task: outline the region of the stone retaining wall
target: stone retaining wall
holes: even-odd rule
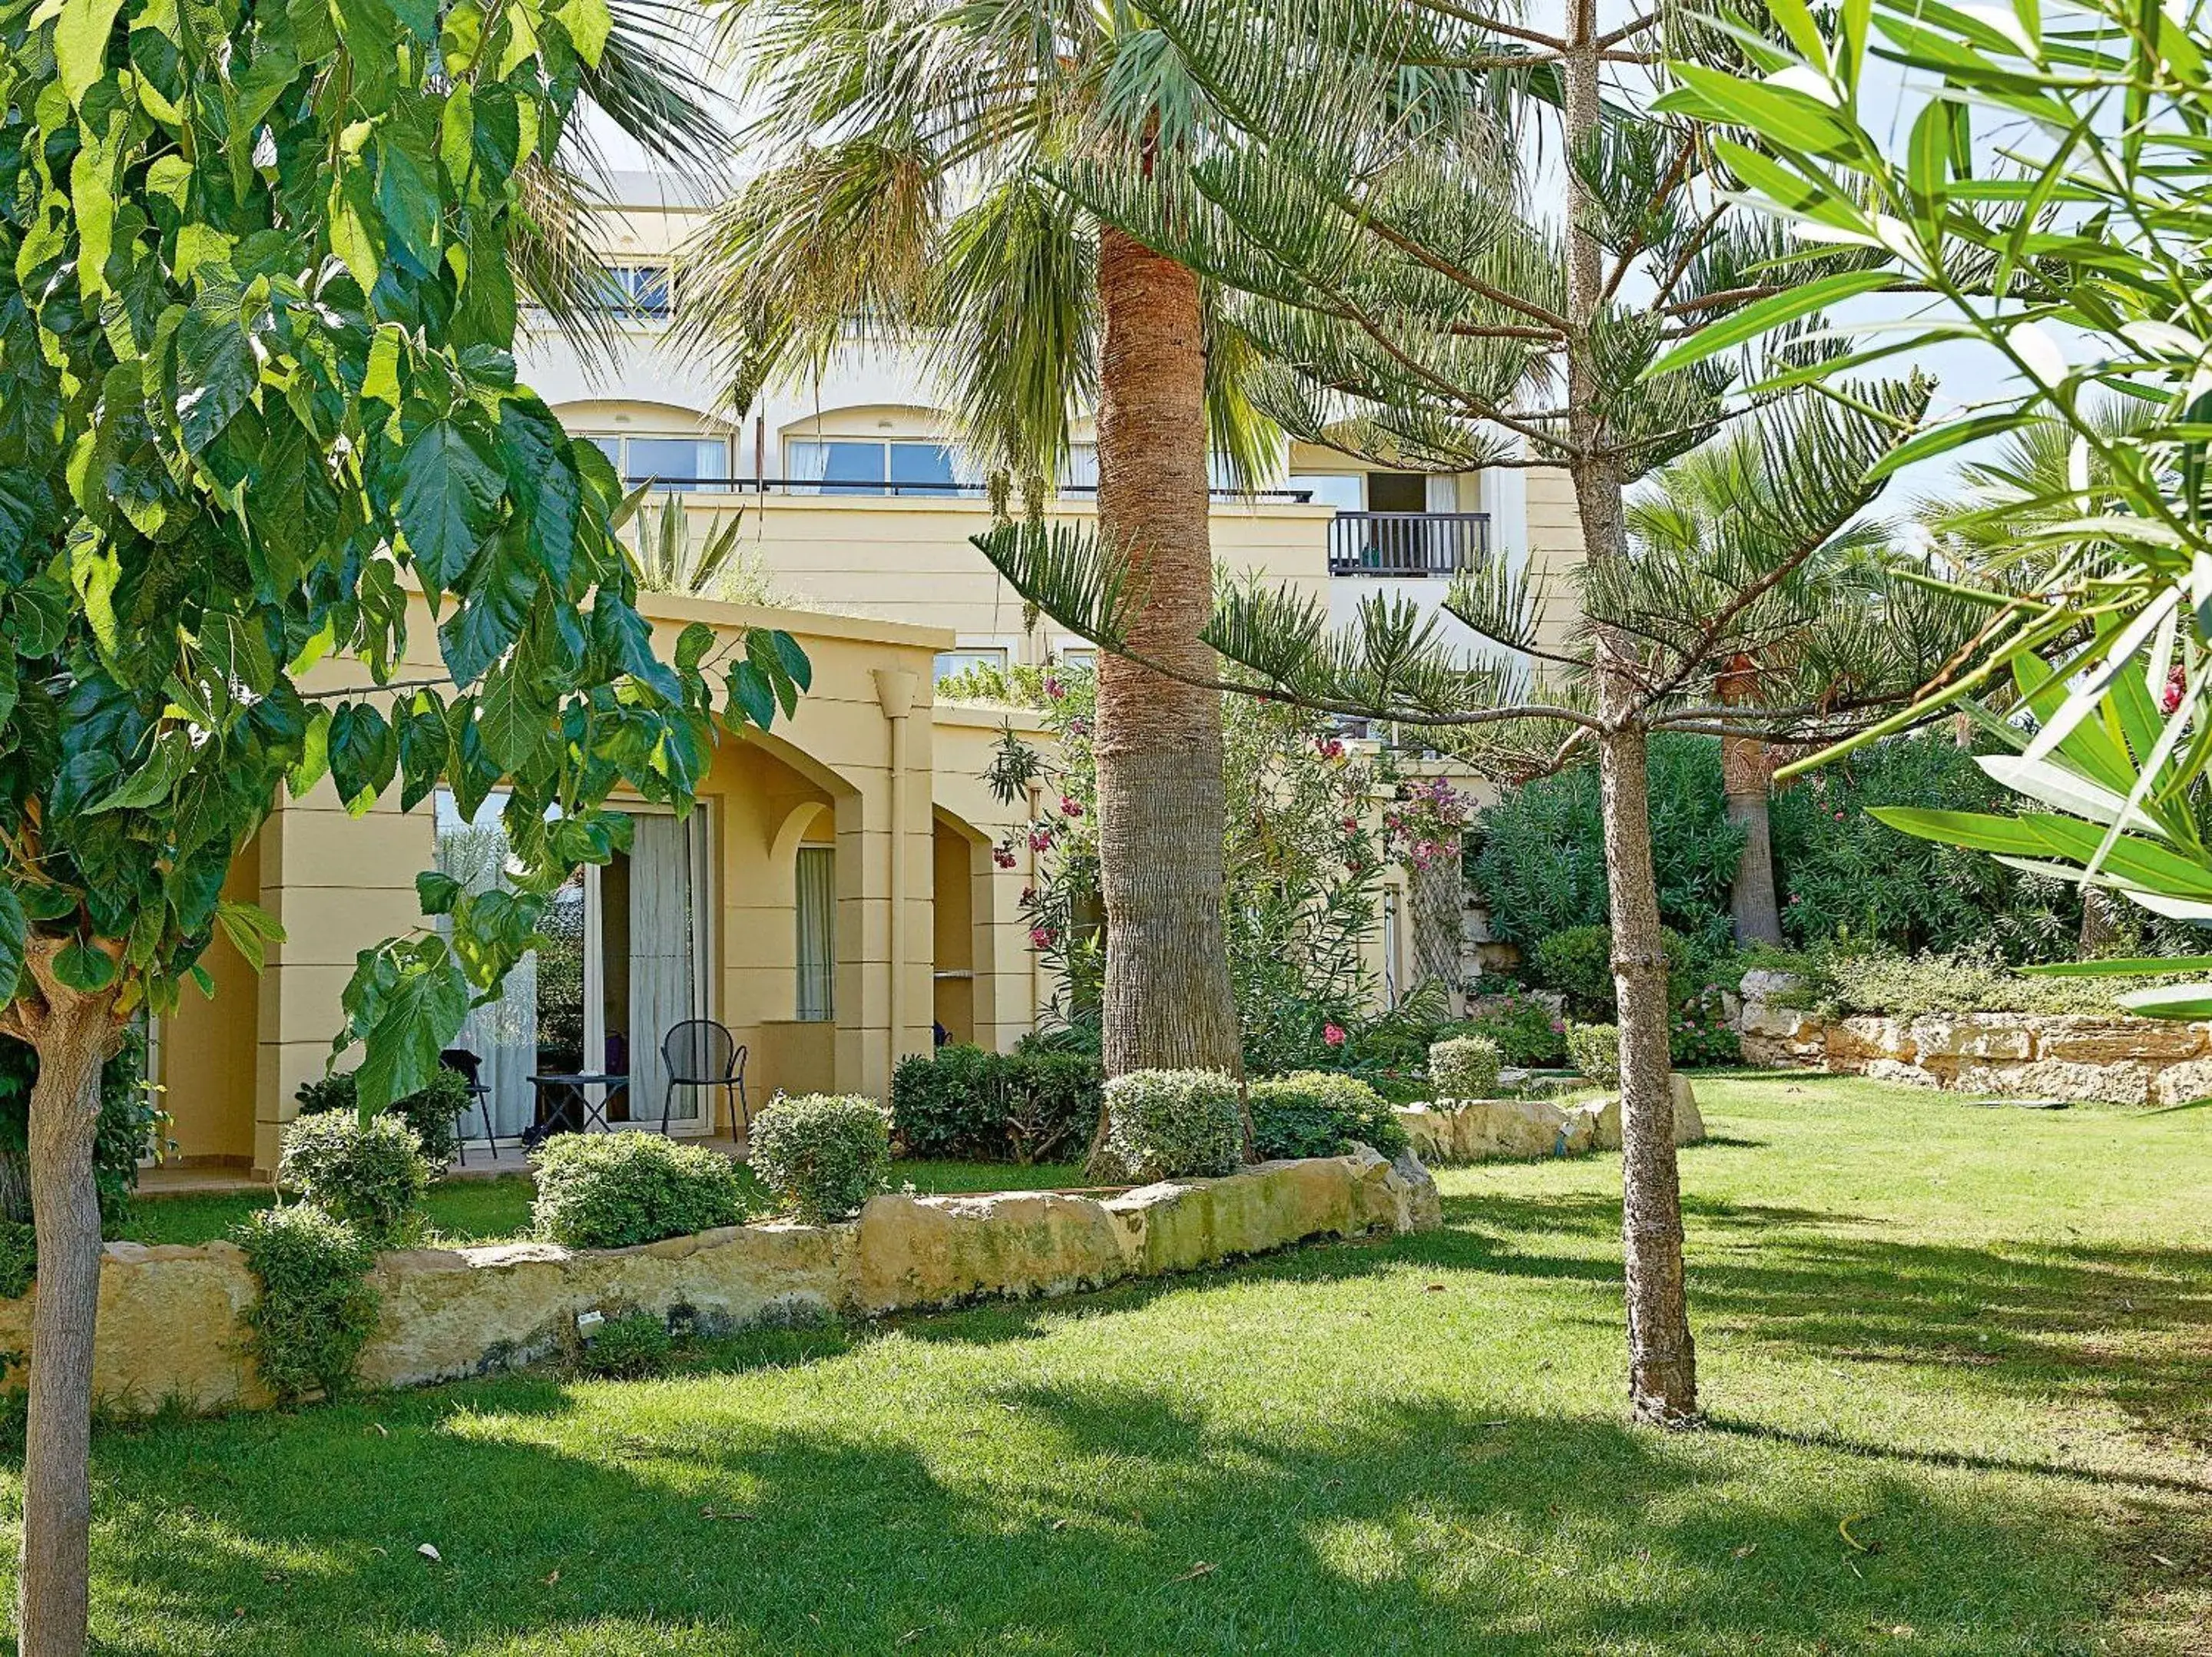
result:
[[[1570,1155],[1620,1147],[1620,1107],[1617,1096],[1566,1108],[1540,1097],[1435,1102],[1397,1108],[1397,1120],[1407,1128],[1418,1156],[1427,1162],[1439,1164]],[[1676,1144],[1702,1141],[1705,1132],[1689,1077],[1676,1072],[1672,1077]]]
[[[981,1297],[1059,1296],[1134,1278],[1186,1271],[1317,1238],[1431,1229],[1442,1222],[1435,1182],[1411,1156],[1392,1164],[1364,1148],[1350,1156],[1262,1164],[1221,1179],[1156,1184],[1108,1198],[1046,1193],[874,1198],[854,1222],[819,1228],[779,1223],[729,1228],[622,1250],[575,1251],[542,1242],[387,1252],[373,1278],[381,1300],[381,1324],[362,1357],[361,1380],[370,1387],[412,1386],[504,1369],[574,1348],[580,1314],[643,1311],[665,1317],[682,1308],[709,1333],[770,1321],[941,1308]],[[258,1294],[241,1248],[225,1241],[189,1247],[114,1242],[105,1248],[94,1369],[95,1395],[110,1409],[147,1411],[172,1399],[197,1411],[264,1407],[272,1401],[246,1355],[241,1317]],[[0,1302],[0,1350],[28,1351],[33,1296]]]
[[[1826,1022],[1810,1012],[1747,999],[1740,1027],[1744,1060],[1754,1065],[1819,1069],[1955,1091],[2137,1105],[2183,1103],[2212,1095],[2212,1025],[2112,1016],[2063,1016],[2002,1012],[1927,1015],[1909,1019],[1857,1015]]]

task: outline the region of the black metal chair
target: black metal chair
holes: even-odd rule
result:
[[[442,1050],[438,1057],[441,1066],[465,1077],[471,1102],[457,1111],[457,1118],[465,1118],[471,1106],[480,1110],[489,1151],[496,1158],[497,1147],[489,1104],[491,1089],[480,1079],[481,1059],[471,1050],[455,1047]],[[456,1145],[461,1166],[466,1167],[465,1135],[457,1132]]]
[[[731,1127],[735,1138],[741,1120],[749,1130],[750,1111],[744,1079],[749,1048],[735,1041],[731,1031],[714,1020],[696,1019],[681,1022],[668,1031],[660,1047],[667,1077],[660,1129],[665,1137],[668,1132],[674,1093],[679,1087],[720,1089],[731,1103]]]

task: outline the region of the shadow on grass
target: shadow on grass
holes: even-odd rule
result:
[[[234,1422],[103,1447],[101,1565],[154,1634],[112,1633],[106,1650],[146,1654],[220,1644],[278,1657],[482,1648],[506,1652],[846,1653],[884,1651],[1462,1653],[1510,1657],[1620,1651],[1856,1648],[1869,1626],[1910,1625],[1926,1650],[1985,1651],[1991,1616],[2039,1650],[2098,1615],[2091,1515],[2061,1494],[2025,1505],[2018,1490],[1887,1472],[1747,1480],[1701,1442],[1576,1417],[1486,1417],[1433,1401],[1354,1413],[1323,1434],[1209,1418],[1160,1389],[1016,1378],[947,1421],[778,1423],[738,1389],[708,1381],[640,1387],[562,1436],[547,1436],[543,1387],[522,1381],[464,1389],[460,1410],[417,1398],[334,1410],[290,1423]],[[1850,1555],[1834,1531],[1844,1512],[1881,1553]],[[1808,1452],[1761,1444],[1741,1454],[1790,1460]]]

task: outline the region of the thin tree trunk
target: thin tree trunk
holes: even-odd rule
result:
[[[1624,1191],[1623,1232],[1632,1407],[1639,1420],[1671,1424],[1689,1422],[1698,1415],[1694,1353],[1687,1317],[1668,1034],[1670,1007],[1651,852],[1645,729],[1641,720],[1632,640],[1603,628],[1597,635],[1602,817],[1619,1020]],[[1605,410],[1611,391],[1594,359],[1590,330],[1604,307],[1604,252],[1591,228],[1596,210],[1579,175],[1569,167],[1568,404],[1575,458],[1571,465],[1587,559],[1592,561],[1627,556],[1622,479]],[[1595,0],[1573,0],[1570,49],[1564,62],[1565,138],[1571,151],[1590,140],[1601,120],[1599,33]]]
[[[1753,737],[1723,737],[1721,743],[1726,819],[1745,831],[1745,844],[1731,883],[1730,902],[1734,936],[1739,946],[1761,943],[1779,945],[1783,941],[1772,858],[1769,808],[1772,760],[1767,744]],[[1756,699],[1756,672],[1749,659],[1738,657],[1717,680],[1721,701],[1732,705],[1748,704]]]
[[[1189,688],[1109,652],[1099,661],[1096,745],[1101,888],[1107,919],[1103,1055],[1109,1076],[1154,1066],[1241,1071],[1238,1021],[1228,973],[1224,930],[1223,735],[1218,694]],[[1102,230],[1097,276],[1104,322],[1097,424],[1099,528],[1107,544],[1128,561],[1139,605],[1128,630],[1132,647],[1152,659],[1202,676],[1215,672],[1215,653],[1197,637],[1211,615],[1213,574],[1208,530],[1207,433],[1199,287],[1193,273],[1112,228]]]
[[[37,1276],[33,1310],[17,1611],[20,1657],[78,1657],[86,1649],[88,1617],[89,1457],[94,1332],[101,1258],[100,1224],[94,1168],[94,1145],[103,1066],[118,1043],[112,991],[85,995],[55,983],[37,954],[31,959],[46,1002],[27,1032],[40,1061],[29,1105],[29,1170],[37,1247]]]

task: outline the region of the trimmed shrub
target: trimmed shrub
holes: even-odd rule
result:
[[[869,1198],[888,1187],[890,1173],[889,1128],[884,1111],[872,1101],[854,1096],[778,1096],[754,1119],[750,1134],[751,1167],[779,1201],[787,1205],[805,1224],[824,1224],[853,1216]]]
[[[1032,1164],[1080,1148],[1096,1124],[1101,1105],[1104,1071],[1095,1056],[1044,1051],[997,1053],[968,1044],[951,1044],[930,1055],[911,1055],[897,1065],[892,1088],[893,1124],[909,1156]]]
[[[375,1248],[361,1229],[310,1203],[252,1212],[234,1233],[262,1288],[259,1296],[244,1315],[251,1355],[264,1383],[282,1398],[294,1400],[318,1390],[337,1395],[350,1384],[360,1353],[376,1327],[380,1301],[367,1279],[375,1260]]]
[[[380,1115],[365,1123],[348,1113],[328,1112],[295,1120],[285,1131],[277,1182],[338,1219],[352,1223],[373,1247],[410,1241],[421,1229],[420,1206],[434,1172],[410,1126],[393,1115]]]
[[[605,1320],[580,1354],[576,1367],[584,1373],[608,1379],[638,1379],[665,1371],[672,1356],[675,1341],[664,1320],[648,1313],[637,1312]]]
[[[1609,1086],[1616,1085],[1620,1079],[1618,1049],[1619,1034],[1617,1027],[1608,1023],[1571,1023],[1565,1035],[1571,1067],[1590,1080]]]
[[[1466,1035],[1435,1043],[1429,1051],[1429,1073],[1437,1096],[1460,1099],[1485,1099],[1496,1097],[1503,1060],[1498,1043],[1482,1035]]]
[[[454,1158],[459,1139],[458,1118],[472,1105],[466,1078],[458,1072],[441,1068],[435,1071],[430,1086],[388,1105],[386,1113],[404,1120],[415,1129],[423,1152],[441,1171]],[[356,1072],[347,1071],[311,1080],[296,1089],[299,1117],[337,1111],[358,1114]]]
[[[732,1160],[703,1146],[684,1145],[646,1132],[563,1133],[550,1137],[530,1157],[538,1180],[532,1213],[535,1231],[544,1240],[577,1249],[623,1247],[744,1223],[748,1206],[743,1174]]]
[[[1104,1089],[1109,1123],[1106,1149],[1132,1178],[1143,1181],[1187,1176],[1216,1176],[1231,1173],[1241,1162],[1243,1146],[1243,1120],[1236,1082],[1218,1071],[1191,1070],[1140,1070],[1109,1079]]]
[[[1389,1105],[1371,1085],[1340,1072],[1305,1071],[1253,1082],[1247,1091],[1256,1154],[1262,1161],[1346,1155],[1355,1143],[1364,1144],[1386,1157],[1394,1157],[1409,1146],[1409,1138]]]

